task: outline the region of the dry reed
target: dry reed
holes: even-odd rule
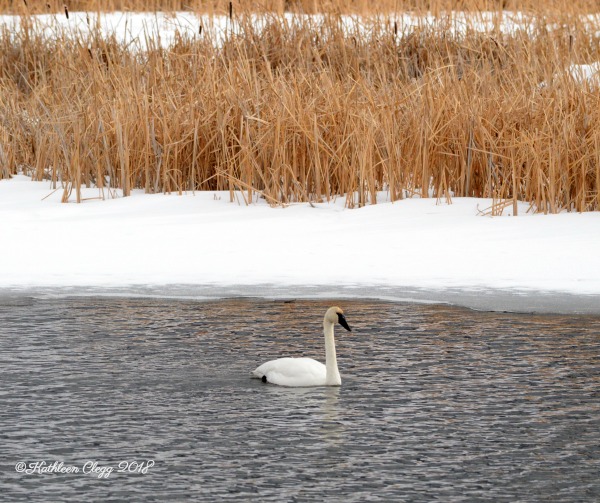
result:
[[[0,13],[5,13],[22,15],[52,12],[64,12],[65,7],[70,11],[153,11],[157,10],[166,12],[181,11],[227,14],[231,5],[236,11],[273,12],[277,13],[292,12],[309,14],[322,13],[371,14],[375,12],[429,12],[436,16],[443,12],[452,10],[465,11],[508,11],[547,12],[551,11],[562,12],[598,12],[600,8],[596,0],[379,0],[375,1],[361,0],[182,0],[0,0]]]
[[[575,2],[566,11],[533,17],[528,29],[505,33],[497,29],[485,34],[469,28],[457,33],[445,18],[403,31],[394,22],[366,21],[365,30],[345,30],[338,15],[326,16],[321,24],[302,17],[291,25],[275,14],[268,17],[261,29],[246,15],[235,15],[240,28],[219,46],[206,34],[191,38],[180,33],[167,49],[149,37],[144,51],[124,47],[115,38],[96,31],[88,38],[59,31],[51,38],[42,36],[27,16],[15,33],[4,27],[0,33],[0,178],[24,170],[37,180],[50,179],[63,187],[65,201],[74,193],[79,202],[81,186],[120,187],[126,196],[135,187],[150,192],[180,192],[194,190],[242,191],[247,202],[260,195],[272,204],[327,200],[344,194],[349,207],[377,202],[378,191],[388,190],[392,201],[413,194],[445,198],[460,196],[490,197],[500,202],[522,200],[531,202],[539,212],[600,210],[600,92],[592,82],[576,82],[566,70],[571,64],[599,61],[599,32],[582,22]],[[179,2],[156,2],[177,8]]]

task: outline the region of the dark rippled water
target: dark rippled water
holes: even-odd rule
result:
[[[221,301],[211,302],[135,299],[78,298],[37,300],[23,297],[6,299],[0,310],[0,421],[1,457],[0,498],[9,501],[156,501],[193,499],[204,501],[600,501],[600,317],[482,313],[444,306],[341,302],[354,332],[338,338],[338,357],[343,383],[341,388],[285,389],[248,378],[251,370],[268,359],[288,355],[305,355],[324,360],[321,319],[330,302]],[[79,473],[27,473],[16,473],[16,463],[58,463],[80,469]],[[96,464],[96,470],[113,468],[113,472],[82,473]],[[118,472],[120,466],[134,472]]]

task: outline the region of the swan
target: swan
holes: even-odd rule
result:
[[[260,378],[264,382],[290,387],[331,386],[341,386],[341,380],[337,364],[334,337],[334,326],[337,322],[348,331],[351,331],[341,308],[334,306],[327,310],[323,320],[325,343],[326,365],[310,358],[282,358],[269,361],[256,368],[252,373],[254,378]]]

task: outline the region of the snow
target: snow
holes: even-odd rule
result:
[[[70,12],[68,18],[63,13],[29,16],[27,20],[33,28],[49,38],[65,35],[86,39],[99,28],[101,34],[114,36],[116,40],[132,49],[146,49],[150,40],[164,48],[172,44],[177,35],[194,39],[203,39],[207,37],[217,46],[221,45],[228,35],[239,31],[238,18],[235,14],[232,20],[222,15],[199,15],[189,12],[114,12],[104,13],[82,12]],[[396,13],[366,17],[343,15],[339,17],[342,27],[349,33],[358,32],[368,37],[373,23],[397,28],[399,37],[424,27],[439,27],[457,33],[464,33],[471,30],[488,33],[498,31],[505,33],[536,33],[536,16],[522,12],[500,11],[483,11],[475,13],[452,11],[437,15],[418,15],[408,12]],[[309,22],[314,25],[324,22],[324,16],[286,13],[281,17],[274,15],[250,15],[251,22],[257,27],[265,26],[268,22],[280,20],[288,26]],[[22,16],[0,15],[0,25],[16,32],[22,23]],[[581,15],[580,23],[593,29],[600,26],[600,14]],[[562,27],[546,21],[544,27],[550,30]]]
[[[62,190],[52,191],[50,182],[32,182],[27,176],[20,175],[0,182],[0,289],[53,287],[118,288],[123,292],[138,286],[190,285],[219,288],[225,295],[244,290],[245,286],[272,285],[294,297],[294,290],[351,294],[353,288],[362,295],[385,298],[388,291],[441,290],[461,290],[484,293],[490,290],[585,295],[600,295],[600,212],[548,215],[527,213],[528,204],[519,203],[519,216],[483,216],[479,210],[491,206],[491,199],[455,198],[451,204],[426,197],[381,203],[356,209],[344,209],[344,199],[318,204],[299,203],[284,207],[271,207],[260,200],[251,206],[229,201],[229,193],[203,192],[164,195],[133,191],[133,196],[99,199],[99,189],[83,189],[83,203],[61,203]]]
[[[569,69],[570,74],[577,83],[582,83],[587,82],[591,85],[596,85],[600,84],[600,62],[595,62],[590,64],[573,64]]]

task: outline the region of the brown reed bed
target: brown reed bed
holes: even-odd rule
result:
[[[571,64],[600,61],[598,30],[582,22],[577,9],[532,18],[529,29],[506,34],[497,29],[485,34],[468,28],[458,34],[444,18],[404,31],[392,22],[367,21],[366,30],[344,30],[340,16],[326,16],[321,24],[304,18],[291,25],[273,14],[261,30],[245,15],[237,14],[238,27],[220,46],[207,34],[191,38],[181,33],[167,49],[149,37],[144,50],[127,47],[97,30],[89,37],[57,30],[53,37],[42,36],[27,16],[15,33],[4,27],[0,33],[0,178],[23,170],[38,180],[49,179],[64,190],[64,198],[81,199],[80,187],[121,188],[126,196],[135,187],[150,193],[219,190],[240,191],[248,202],[259,195],[272,204],[326,200],[343,195],[349,207],[377,202],[378,191],[387,190],[394,201],[415,193],[441,198],[468,196],[495,198],[498,208],[513,200],[529,201],[538,212],[600,210],[600,90],[591,82],[576,82],[566,70]]]
[[[119,11],[162,11],[166,12],[187,11],[215,14],[227,14],[232,7],[235,11],[272,12],[277,13],[290,12],[310,14],[321,13],[344,14],[358,14],[363,15],[377,13],[404,12],[408,11],[421,13],[428,12],[434,15],[453,10],[478,12],[488,11],[565,12],[575,11],[596,12],[600,11],[600,6],[596,0],[379,0],[375,1],[367,0],[0,0],[0,13],[23,15],[70,11],[106,12]]]

